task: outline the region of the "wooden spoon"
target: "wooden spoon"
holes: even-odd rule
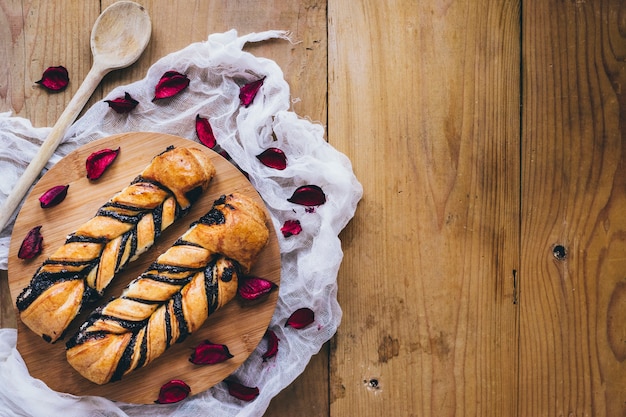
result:
[[[93,64],[85,79],[57,121],[36,155],[22,175],[0,210],[0,230],[4,228],[15,210],[62,140],[68,128],[75,120],[104,76],[111,71],[129,66],[136,61],[145,49],[151,36],[151,21],[144,7],[131,1],[121,1],[111,5],[103,11],[96,21],[93,27],[90,40],[93,59]]]

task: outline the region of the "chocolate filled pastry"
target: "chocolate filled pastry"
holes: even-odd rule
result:
[[[208,186],[215,173],[215,169],[209,157],[199,149],[169,147],[162,153],[154,157],[151,162],[132,182],[103,205],[93,217],[68,236],[64,244],[45,260],[35,273],[29,284],[17,298],[16,303],[22,322],[46,341],[53,342],[59,339],[84,305],[99,298],[117,273],[153,245],[162,232],[176,220],[188,212],[192,204]]]
[[[82,375],[93,382],[100,384],[118,380],[135,369],[145,366],[159,356],[174,343],[182,341],[201,326],[212,313],[230,301],[237,293],[238,277],[249,272],[253,263],[269,239],[268,219],[263,208],[247,197],[237,193],[217,199],[211,210],[196,222],[165,252],[158,257],[155,262],[125,288],[121,296],[112,300],[93,312],[75,335],[68,340],[66,354],[68,362]]]

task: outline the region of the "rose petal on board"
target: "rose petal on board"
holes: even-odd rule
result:
[[[48,68],[44,71],[40,80],[35,82],[48,90],[53,92],[57,92],[62,91],[66,88],[69,83],[69,77],[68,72],[66,68],[62,66],[54,66]]]
[[[59,185],[50,188],[39,197],[39,200],[41,208],[49,208],[57,205],[64,200],[66,196],[68,191],[69,185]]]
[[[178,94],[186,88],[187,88],[190,82],[189,78],[187,76],[176,71],[167,71],[162,76],[155,87],[155,94],[153,101],[172,97]]]
[[[280,230],[285,238],[292,237],[290,236],[298,235],[302,230],[302,228],[299,220],[287,220],[283,225]]]
[[[229,394],[238,399],[245,401],[252,401],[258,396],[260,392],[258,387],[249,387],[242,384],[238,382],[230,380],[226,380],[225,382],[227,386]]]
[[[262,356],[263,362],[273,357],[277,354],[278,350],[279,339],[274,331],[268,329],[265,335],[268,341],[267,349]]]
[[[132,110],[137,106],[139,102],[133,98],[127,91],[123,97],[119,97],[112,100],[104,100],[109,106],[111,108],[116,112],[121,114],[130,112]]]
[[[154,403],[161,404],[167,404],[179,402],[188,397],[192,389],[183,381],[178,379],[174,379],[164,384],[160,389],[159,393],[158,398]]]
[[[260,79],[246,84],[240,87],[240,95],[239,93],[240,104],[245,107],[247,107],[252,103],[254,99],[264,82],[265,77]]]
[[[41,224],[31,229],[27,234],[21,244],[20,248],[18,252],[18,258],[23,259],[31,259],[40,254],[42,250],[43,244],[43,237],[41,233],[40,234]]]
[[[324,204],[326,201],[326,197],[324,192],[319,186],[315,185],[305,185],[297,188],[291,197],[286,200],[292,203],[307,206],[318,206]]]
[[[87,178],[91,180],[95,180],[101,177],[106,170],[114,161],[120,152],[119,146],[116,150],[108,149],[104,149],[96,151],[89,155],[86,161]]]
[[[266,279],[255,276],[249,276],[239,280],[238,292],[239,296],[246,300],[256,300],[270,293],[273,289],[278,288],[276,284]]]
[[[217,142],[210,124],[208,118],[203,118],[198,115],[197,114],[195,124],[196,132],[199,140],[206,146],[212,149],[217,145]]]
[[[189,359],[191,363],[198,365],[215,364],[223,362],[234,357],[229,351],[227,346],[223,344],[216,344],[212,343],[207,339],[196,346]]]
[[[291,327],[295,329],[300,329],[304,328],[313,323],[314,319],[314,313],[311,309],[307,308],[300,308],[293,312],[288,319],[285,326],[287,327]]]
[[[272,147],[267,149],[260,154],[255,157],[266,166],[279,170],[284,170],[287,166],[287,158],[284,152],[280,148]]]

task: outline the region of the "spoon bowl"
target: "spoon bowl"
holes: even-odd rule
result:
[[[132,1],[119,1],[106,8],[97,19],[92,30],[90,42],[93,59],[93,64],[85,79],[68,104],[39,150],[22,175],[0,209],[0,230],[6,226],[19,204],[62,140],[68,128],[75,120],[105,75],[111,71],[129,66],[136,61],[145,49],[151,36],[151,22],[148,14],[144,7]]]

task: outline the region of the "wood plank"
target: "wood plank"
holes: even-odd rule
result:
[[[620,0],[593,2],[523,2],[523,34],[524,90],[522,144],[523,170],[523,204],[521,286],[520,405],[519,416],[591,415],[626,416],[626,337],[624,322],[626,311],[626,123],[626,18],[626,4]]]
[[[519,58],[519,5],[515,2],[367,1],[351,2],[329,1],[329,142],[349,156],[366,192],[355,217],[343,235],[345,258],[339,277],[339,295],[345,317],[331,348],[331,416],[423,415],[428,416],[512,416],[516,410],[517,324],[518,306],[515,302],[514,271],[519,270]]]

